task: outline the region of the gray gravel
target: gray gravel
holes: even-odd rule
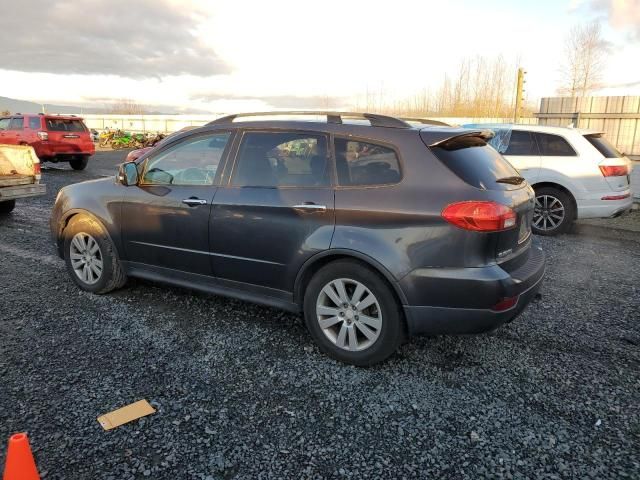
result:
[[[0,442],[16,431],[28,431],[43,478],[69,479],[379,478],[640,478],[640,235],[571,234],[552,239],[537,238],[548,254],[549,266],[541,297],[517,321],[485,336],[414,338],[386,363],[372,369],[358,369],[329,360],[314,347],[299,317],[264,307],[134,280],[117,293],[99,297],[77,290],[49,245],[47,218],[58,187],[110,172],[124,154],[100,153],[85,173],[59,167],[43,171],[49,190],[48,196],[19,202],[14,214],[0,223]],[[156,414],[108,432],[101,431],[97,416],[144,397],[159,410]],[[1,446],[0,469],[4,461],[5,446]]]

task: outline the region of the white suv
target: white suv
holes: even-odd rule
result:
[[[605,218],[617,216],[630,209],[632,205],[630,185],[631,162],[605,139],[602,132],[575,128],[508,124],[473,124],[473,127],[484,127],[494,131],[496,136],[489,142],[515,166],[536,192],[536,204],[532,227],[535,234],[552,235],[565,231],[576,218]]]

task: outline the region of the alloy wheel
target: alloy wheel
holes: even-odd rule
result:
[[[98,282],[102,276],[103,268],[103,257],[98,242],[90,235],[81,231],[73,237],[70,246],[70,255],[71,265],[75,273],[84,283],[92,285]]]
[[[536,196],[535,203],[533,221],[533,226],[540,231],[550,231],[556,229],[565,220],[565,208],[561,201],[552,195],[544,195]]]
[[[382,327],[382,312],[376,296],[363,284],[352,279],[340,278],[327,283],[321,290],[316,303],[316,312],[317,320],[324,334],[333,344],[342,349],[350,351],[362,351],[372,346],[380,335]]]

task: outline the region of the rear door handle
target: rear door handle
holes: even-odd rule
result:
[[[291,208],[301,210],[312,211],[325,212],[328,208],[324,205],[318,205],[311,202],[305,202],[307,203],[295,205]]]
[[[207,204],[207,201],[202,199],[194,198],[186,198],[188,199],[183,199],[182,202],[183,203],[190,206],[204,205]]]

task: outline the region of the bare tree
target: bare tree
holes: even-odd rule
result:
[[[477,56],[462,58],[458,70],[453,74],[445,73],[439,85],[433,89],[425,88],[402,98],[392,97],[382,84],[377,94],[369,88],[355,99],[356,110],[363,108],[367,111],[393,114],[412,117],[435,116],[469,117],[474,118],[488,117],[495,118],[506,118],[512,116],[514,107],[515,73],[517,66],[506,61],[502,56],[490,57]],[[533,107],[526,105],[522,115],[530,114]]]
[[[140,115],[145,113],[145,109],[144,106],[131,99],[121,99],[121,100],[108,104],[107,107],[108,111],[113,114],[136,115]]]
[[[594,22],[586,25],[573,27],[566,38],[565,47],[565,62],[561,69],[563,77],[563,82],[558,93],[568,94],[572,97],[585,97],[599,87],[605,65],[605,58],[608,45],[602,36],[600,23]]]
[[[0,114],[3,116],[7,116],[11,114],[11,112],[10,111],[5,109],[6,110],[3,110]]]

